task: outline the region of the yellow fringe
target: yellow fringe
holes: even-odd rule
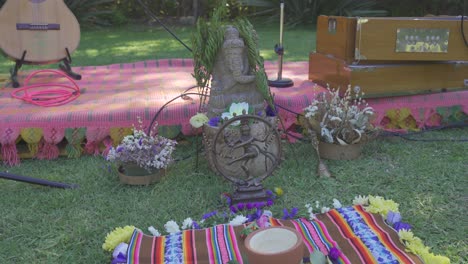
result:
[[[402,108],[400,109],[393,109],[389,110],[386,112],[386,116],[390,119],[390,123],[388,125],[387,123],[387,128],[398,129],[413,130],[418,130],[417,122],[411,114],[411,111],[407,108]]]
[[[38,152],[40,139],[43,137],[43,130],[40,128],[24,128],[23,130],[22,128],[20,134],[22,139],[27,143],[30,152],[34,157]]]
[[[122,128],[115,127],[117,128],[111,128],[110,131],[110,136],[112,140],[114,148],[115,147],[122,141],[125,136],[130,135],[134,132],[132,127]]]
[[[0,88],[4,88],[6,85],[10,80],[10,75],[6,74],[0,74]]]

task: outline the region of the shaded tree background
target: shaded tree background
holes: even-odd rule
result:
[[[424,1],[416,0],[285,0],[285,21],[290,25],[303,25],[315,23],[317,16],[321,14],[328,15],[355,16],[422,16],[430,14],[435,15],[468,15],[468,0],[428,0]],[[137,0],[63,0],[82,24],[91,25],[120,25],[132,22],[150,21]],[[218,5],[221,0],[141,0],[148,6],[151,11],[161,19],[206,16],[211,13],[212,9]],[[229,13],[232,18],[241,15],[247,15],[250,19],[269,22],[278,20],[280,0],[227,0],[229,7]],[[0,0],[1,7],[7,0]]]

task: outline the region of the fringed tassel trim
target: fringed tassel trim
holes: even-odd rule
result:
[[[81,156],[83,149],[80,144],[84,141],[86,134],[86,130],[85,126],[80,128],[69,128],[65,129],[65,138],[67,139],[68,143],[66,147],[65,148],[68,154],[69,159],[70,158],[77,158]]]
[[[58,146],[52,143],[46,142],[42,142],[44,143],[40,145],[39,150],[37,157],[37,158],[42,160],[45,159],[51,160],[53,159],[57,159],[59,156],[60,152]]]
[[[104,157],[108,157],[107,156],[110,150],[113,146],[113,141],[110,136],[108,137],[106,137],[103,141],[103,145],[104,143],[105,148],[102,154]]]
[[[84,149],[87,154],[96,156],[99,155],[99,143],[95,141],[91,141],[93,142],[87,142],[84,148]]]
[[[21,137],[27,144],[29,150],[32,157],[36,157],[39,151],[39,144],[43,136],[43,130],[40,128],[23,128],[25,129],[21,129]]]
[[[31,157],[36,157],[38,155],[39,149],[39,143],[28,143],[27,145],[31,155],[33,156]]]
[[[78,158],[81,156],[83,149],[81,146],[81,144],[67,144],[65,148],[68,154],[68,158]]]
[[[14,143],[10,144],[2,144],[1,149],[3,159],[3,163],[8,166],[15,166],[20,164],[20,161],[19,156],[17,152],[16,144]]]

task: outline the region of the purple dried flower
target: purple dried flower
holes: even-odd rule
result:
[[[247,210],[250,210],[254,207],[252,203],[247,203],[246,206]]]
[[[245,208],[245,204],[243,203],[238,203],[237,206],[238,210],[241,211]]]
[[[230,206],[230,211],[235,214],[238,212],[237,208],[234,206]]]
[[[389,211],[387,214],[387,216],[386,220],[388,224],[392,226],[396,223],[401,221],[402,219],[401,214],[398,212]]]
[[[274,110],[269,104],[266,108],[266,115],[270,117],[272,117],[277,116],[277,112],[275,108]]]
[[[256,212],[252,214],[248,214],[247,216],[248,220],[248,222],[252,222],[258,219],[262,216],[262,210],[258,209],[257,210]]]
[[[289,219],[289,213],[287,208],[284,208],[283,211],[283,215],[282,219],[284,220]]]
[[[269,199],[268,198],[266,205],[268,207],[270,207],[274,204],[273,200]]]
[[[340,250],[337,248],[336,247],[332,247],[331,249],[330,247],[329,255],[328,255],[331,259],[332,260],[337,260],[341,254]]]
[[[127,262],[127,258],[123,253],[119,253],[116,258],[113,259],[111,263],[112,264],[128,263]]]
[[[202,218],[203,219],[205,220],[211,217],[212,217],[217,214],[217,213],[216,209],[215,211],[210,212],[203,215]]]
[[[411,230],[411,225],[408,223],[403,222],[399,221],[401,222],[396,222],[393,226],[393,227],[397,232],[404,229],[405,230]]]
[[[287,208],[284,208],[283,211],[283,216],[282,218],[283,220],[290,219],[294,218],[298,212],[298,208],[297,207],[293,207],[291,210],[290,214]]]
[[[223,199],[224,197],[226,200],[227,205],[230,206],[232,202],[232,200],[229,194],[228,193],[224,193],[221,195]]]
[[[193,221],[192,224],[193,229],[201,229],[201,228],[196,221]]]
[[[118,146],[116,149],[117,152],[122,152],[124,148],[122,146]]]
[[[221,119],[219,116],[214,116],[216,117],[212,117],[208,122],[208,125],[215,127],[218,126],[219,123]]]
[[[276,199],[277,196],[276,195],[272,190],[266,190],[266,194],[272,199]]]
[[[247,217],[248,218],[247,222],[253,222],[251,221],[255,220],[255,215],[253,214],[247,214],[246,218]]]
[[[257,219],[261,217],[263,213],[261,209],[257,209],[255,214],[257,215]]]
[[[289,215],[290,218],[294,218],[298,212],[298,208],[297,207],[293,207],[291,210],[291,213]]]

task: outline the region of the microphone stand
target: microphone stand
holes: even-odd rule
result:
[[[285,88],[293,86],[294,84],[292,80],[288,78],[283,78],[282,75],[282,68],[283,60],[284,48],[282,44],[283,40],[283,34],[284,12],[284,0],[281,0],[280,5],[280,43],[275,45],[275,53],[277,53],[279,58],[278,63],[278,69],[279,67],[277,78],[276,80],[268,80],[269,87],[270,86],[280,88]]]

